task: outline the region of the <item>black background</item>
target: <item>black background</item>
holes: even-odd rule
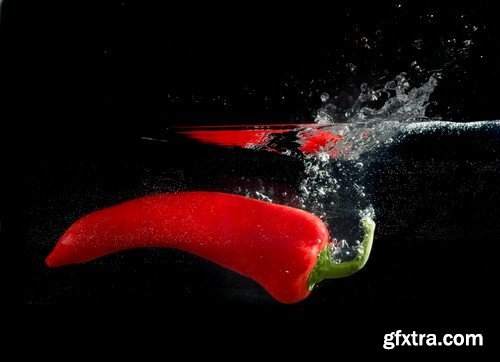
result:
[[[108,257],[91,265],[48,271],[41,263],[57,238],[77,216],[137,195],[162,191],[162,182],[171,181],[170,171],[189,161],[186,171],[190,186],[216,189],[230,172],[266,175],[275,182],[295,182],[272,173],[276,165],[300,172],[300,166],[275,155],[248,169],[238,169],[238,159],[249,156],[243,152],[228,157],[224,152],[200,145],[180,156],[174,146],[141,141],[139,136],[162,136],[167,126],[192,124],[279,123],[310,121],[324,91],[344,99],[355,95],[361,82],[375,83],[409,69],[415,59],[424,70],[442,69],[444,75],[429,112],[448,120],[463,121],[498,119],[499,41],[496,13],[490,2],[478,2],[467,7],[405,2],[335,5],[328,8],[318,4],[273,6],[265,3],[160,5],[147,2],[113,1],[98,3],[4,1],[2,12],[2,57],[6,115],[16,134],[14,146],[23,158],[19,174],[24,197],[17,204],[18,220],[4,223],[24,249],[24,304],[49,307],[101,305],[105,312],[126,306],[135,311],[147,305],[162,313],[144,312],[147,319],[169,321],[174,316],[224,316],[245,325],[250,314],[266,327],[263,336],[284,332],[278,326],[288,325],[287,334],[311,336],[319,324],[327,323],[332,332],[324,341],[333,347],[360,341],[380,350],[383,334],[398,329],[423,332],[444,331],[491,333],[491,319],[498,316],[492,305],[498,302],[497,283],[492,275],[498,241],[498,129],[445,139],[432,133],[389,150],[385,166],[376,168],[372,193],[378,213],[377,243],[367,269],[354,277],[321,285],[306,302],[287,307],[273,302],[256,284],[202,260],[177,251],[135,251]],[[195,171],[215,158],[219,160],[197,181]],[[473,39],[473,46],[461,53],[463,41]],[[355,64],[356,72],[349,72],[347,63]],[[421,38],[421,49],[414,44]]]

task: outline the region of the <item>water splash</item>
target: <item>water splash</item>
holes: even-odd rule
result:
[[[369,183],[370,163],[379,147],[385,147],[397,138],[402,125],[426,121],[425,111],[430,103],[430,98],[437,85],[440,74],[435,72],[422,84],[412,87],[407,73],[401,73],[392,79],[377,87],[371,88],[366,84],[360,85],[360,92],[354,103],[345,108],[335,105],[335,98],[326,92],[319,95],[322,105],[317,111],[313,123],[297,125],[269,125],[241,127],[213,127],[191,130],[182,130],[183,134],[203,142],[229,147],[242,147],[256,151],[273,152],[299,159],[303,164],[303,177],[297,189],[298,206],[317,215],[329,226],[331,234],[335,236],[331,244],[333,260],[337,262],[348,260],[359,253],[361,246],[359,240],[362,236],[360,221],[365,218],[375,218],[375,212],[366,188]],[[269,202],[275,200],[274,191],[261,185],[258,189],[244,190],[246,196]]]
[[[334,238],[331,243],[333,260],[338,263],[347,260],[358,254],[361,246],[358,239],[353,240],[352,220],[375,217],[375,211],[366,192],[366,169],[363,157],[366,153],[372,152],[379,147],[393,142],[401,123],[421,122],[426,119],[425,113],[430,101],[430,97],[437,85],[440,74],[436,72],[430,75],[427,81],[419,86],[412,87],[406,73],[400,73],[393,79],[379,87],[371,88],[365,83],[361,85],[359,95],[353,104],[347,109],[340,108],[324,94],[320,95],[323,104],[316,113],[315,123],[321,127],[310,127],[297,132],[297,141],[304,158],[305,175],[300,187],[301,193],[300,197],[303,208],[311,211],[323,219],[327,225],[333,225],[340,230],[333,235],[346,234],[345,238],[338,241]]]
[[[426,82],[418,86],[412,87],[406,73],[401,73],[380,87],[370,88],[365,83],[361,85],[359,95],[353,104],[346,109],[335,105],[334,100],[326,93],[321,94],[320,98],[323,104],[316,112],[314,123],[295,125],[294,124],[250,126],[245,129],[238,127],[208,127],[201,129],[180,131],[184,134],[202,142],[231,147],[240,147],[279,153],[307,159],[314,158],[329,158],[341,160],[354,160],[364,153],[383,144],[391,143],[396,127],[392,124],[426,120],[426,108],[431,104],[430,97],[437,85],[440,74],[436,72],[430,75]]]
[[[420,86],[416,87],[411,87],[407,73],[403,72],[380,87],[371,88],[365,83],[361,84],[360,89],[360,93],[354,104],[347,109],[343,109],[339,107],[332,101],[326,102],[330,98],[324,96],[325,93],[321,95],[321,100],[328,103],[318,109],[315,119],[315,123],[325,125],[336,123],[352,123],[372,121],[384,121],[409,122],[421,119],[426,118],[425,113],[427,108],[430,103],[429,99],[438,84],[438,80],[441,76],[439,72],[432,73],[426,82]]]

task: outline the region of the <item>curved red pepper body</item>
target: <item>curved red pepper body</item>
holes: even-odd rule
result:
[[[181,249],[203,257],[257,281],[276,299],[285,303],[294,303],[306,298],[309,293],[308,279],[318,259],[318,255],[326,246],[329,236],[326,226],[318,217],[306,211],[229,194],[210,192],[184,192],[143,197],[94,212],[76,221],[63,235],[46,261],[49,267],[85,262],[120,250],[145,247],[165,247]]]

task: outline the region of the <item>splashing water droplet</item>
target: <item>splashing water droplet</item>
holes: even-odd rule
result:
[[[360,93],[356,101],[348,109],[337,107],[329,103],[319,109],[316,114],[315,123],[327,125],[336,122],[344,122],[348,123],[385,121],[408,122],[417,119],[425,118],[425,112],[429,103],[429,98],[437,85],[437,81],[440,77],[440,73],[435,73],[430,76],[428,80],[419,87],[411,87],[407,74],[403,72],[398,75],[392,80],[386,81],[384,85],[377,88],[372,88],[365,83],[361,84],[360,89]],[[422,71],[415,62],[414,69],[417,71]]]
[[[423,48],[424,42],[422,39],[415,39],[413,43],[413,47],[417,49],[417,50],[421,50]]]
[[[346,67],[351,73],[354,73],[355,72],[357,68],[356,67],[353,63],[348,63],[347,62]]]

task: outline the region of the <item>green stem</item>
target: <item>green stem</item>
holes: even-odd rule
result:
[[[373,241],[375,226],[375,222],[367,217],[361,221],[364,233],[362,244],[362,248],[358,254],[354,259],[345,262],[337,263],[332,260],[332,251],[329,244],[319,255],[317,262],[309,277],[309,288],[310,290],[318,283],[324,279],[339,278],[351,275],[363,268],[369,258]]]

